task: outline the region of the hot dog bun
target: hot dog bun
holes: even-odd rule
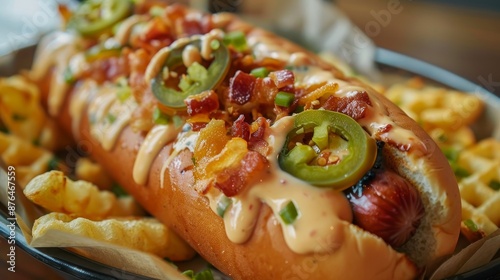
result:
[[[223,220],[210,209],[209,200],[192,187],[196,184],[193,172],[193,152],[186,148],[175,152],[175,140],[164,145],[155,157],[148,171],[146,184],[138,184],[133,176],[134,164],[145,141],[145,133],[135,132],[129,124],[123,127],[111,148],[103,147],[102,141],[97,141],[88,117],[75,118],[76,96],[90,96],[85,102],[92,105],[97,95],[90,92],[99,90],[104,86],[97,84],[87,89],[82,81],[75,84],[69,90],[55,117],[64,129],[75,137],[79,146],[105,167],[109,174],[123,186],[149,212],[174,230],[182,237],[205,259],[223,272],[235,279],[377,279],[414,279],[426,267],[431,267],[453,251],[459,235],[460,217],[460,201],[457,183],[445,158],[431,138],[413,121],[396,106],[368,86],[355,79],[343,77],[342,73],[313,54],[281,38],[242,22],[233,15],[222,14],[210,18],[226,31],[239,30],[244,32],[251,48],[275,49],[282,54],[300,53],[312,65],[331,75],[340,88],[354,87],[363,89],[377,109],[373,113],[396,128],[415,135],[410,146],[401,147],[399,138],[392,139],[390,134],[381,135],[369,130],[373,137],[388,143],[383,150],[385,165],[398,173],[417,188],[425,208],[425,215],[414,236],[401,248],[394,249],[378,237],[352,224],[347,202],[340,206],[347,215],[332,227],[338,238],[324,241],[317,250],[306,253],[297,253],[291,249],[284,237],[282,224],[267,204],[263,204],[259,211],[250,237],[243,243],[232,242],[228,237]],[[39,82],[46,98],[50,99],[50,89],[57,86],[51,78],[58,73],[52,68]],[[373,120],[366,116],[358,121],[365,127],[369,127]],[[84,106],[78,114],[87,116],[90,105]],[[269,169],[272,173],[278,167],[270,164]],[[329,191],[326,195],[337,196]],[[319,216],[316,223],[322,223]],[[310,185],[311,191],[317,189]]]

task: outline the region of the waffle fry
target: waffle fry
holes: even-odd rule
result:
[[[61,171],[50,171],[36,177],[30,181],[24,190],[26,197],[35,203],[51,211],[77,215],[78,216],[96,220],[106,218],[112,215],[130,216],[141,215],[145,213],[131,201],[120,201],[112,192],[106,191],[101,191],[94,185],[85,181],[73,181],[68,178]]]
[[[415,78],[410,80],[405,84],[396,84],[387,89],[384,94],[424,128],[440,146],[452,146],[458,148],[465,148],[475,143],[474,135],[468,126],[474,122],[482,112],[484,105],[479,97],[475,95],[437,87],[430,86],[426,86],[420,78]]]
[[[51,230],[56,230],[91,238],[99,241],[103,241],[154,254],[160,257],[176,261],[184,260],[192,258],[195,254],[194,250],[181,239],[176,234],[154,218],[145,218],[109,219],[98,221],[94,221],[72,215],[54,212],[43,216],[35,221],[32,231],[33,241],[41,237]]]
[[[26,186],[30,180],[39,174],[46,172],[50,161],[53,157],[52,153],[44,149],[37,147],[30,142],[11,134],[0,133],[0,155],[6,164],[9,165],[15,166],[17,179],[18,184],[22,187]]]

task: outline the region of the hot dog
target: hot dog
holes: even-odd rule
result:
[[[234,279],[335,279],[339,278],[412,279],[453,251],[460,231],[460,201],[457,184],[447,161],[430,137],[396,106],[360,81],[348,77],[315,55],[281,38],[243,22],[231,14],[206,15],[177,5],[168,6],[139,3],[135,7],[123,0],[128,6],[118,9],[119,13],[102,21],[76,12],[67,25],[80,35],[58,34],[41,46],[30,77],[41,89],[48,112],[77,142],[79,147],[103,165],[109,173],[153,215],[177,232],[205,259]]]

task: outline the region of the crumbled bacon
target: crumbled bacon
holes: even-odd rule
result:
[[[271,78],[278,89],[284,88],[284,87],[293,85],[294,83],[294,75],[292,71],[285,69],[283,70],[275,71],[270,73],[269,76]]]
[[[267,120],[263,117],[258,117],[257,120],[252,123],[252,130],[254,130],[254,132],[250,134],[249,140],[248,141],[249,149],[252,150],[256,151],[263,155],[267,155],[268,144],[266,140],[264,138],[266,129],[270,126]]]
[[[191,129],[193,131],[199,131],[207,126],[207,123],[205,122],[193,122],[195,123],[190,123]]]
[[[215,111],[219,108],[219,102],[217,94],[212,90],[208,90],[198,94],[187,97],[184,101],[187,107],[187,113],[191,116],[198,114],[208,114]]]
[[[356,94],[351,96],[345,97],[340,98],[335,96],[330,96],[321,107],[328,110],[340,112],[349,116],[356,120],[366,117],[365,116],[367,108],[372,105],[368,95],[366,92],[359,92]]]
[[[270,78],[266,77],[267,78],[258,78],[255,83],[253,94],[258,102],[262,104],[274,104],[274,100],[279,90],[278,89],[274,83]]]
[[[235,167],[227,169],[218,174],[214,186],[222,191],[226,196],[231,197],[239,194],[248,186],[259,179],[260,179],[262,173],[267,169],[268,163],[267,159],[259,153],[254,151],[248,151],[239,165]]]
[[[233,123],[231,130],[231,136],[234,137],[239,137],[247,141],[249,140],[250,136],[250,126],[249,124],[245,122],[245,118],[244,115],[240,115]]]
[[[155,18],[151,21],[150,21],[139,36],[133,37],[131,39],[131,45],[139,49],[144,49],[151,53],[156,53],[160,49],[171,44],[175,39],[169,26],[167,26],[165,22],[159,18]]]
[[[229,98],[230,102],[240,105],[242,105],[250,101],[255,86],[256,78],[251,75],[241,71],[237,71],[234,77],[230,78],[229,93]]]

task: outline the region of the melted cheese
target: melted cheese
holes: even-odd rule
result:
[[[175,127],[172,123],[168,125],[158,125],[152,128],[148,133],[145,139],[140,148],[136,159],[134,163],[133,172],[133,177],[134,181],[138,184],[143,185],[147,182],[147,177],[149,173],[149,170],[155,158],[161,149],[169,142],[175,139],[179,131]]]

